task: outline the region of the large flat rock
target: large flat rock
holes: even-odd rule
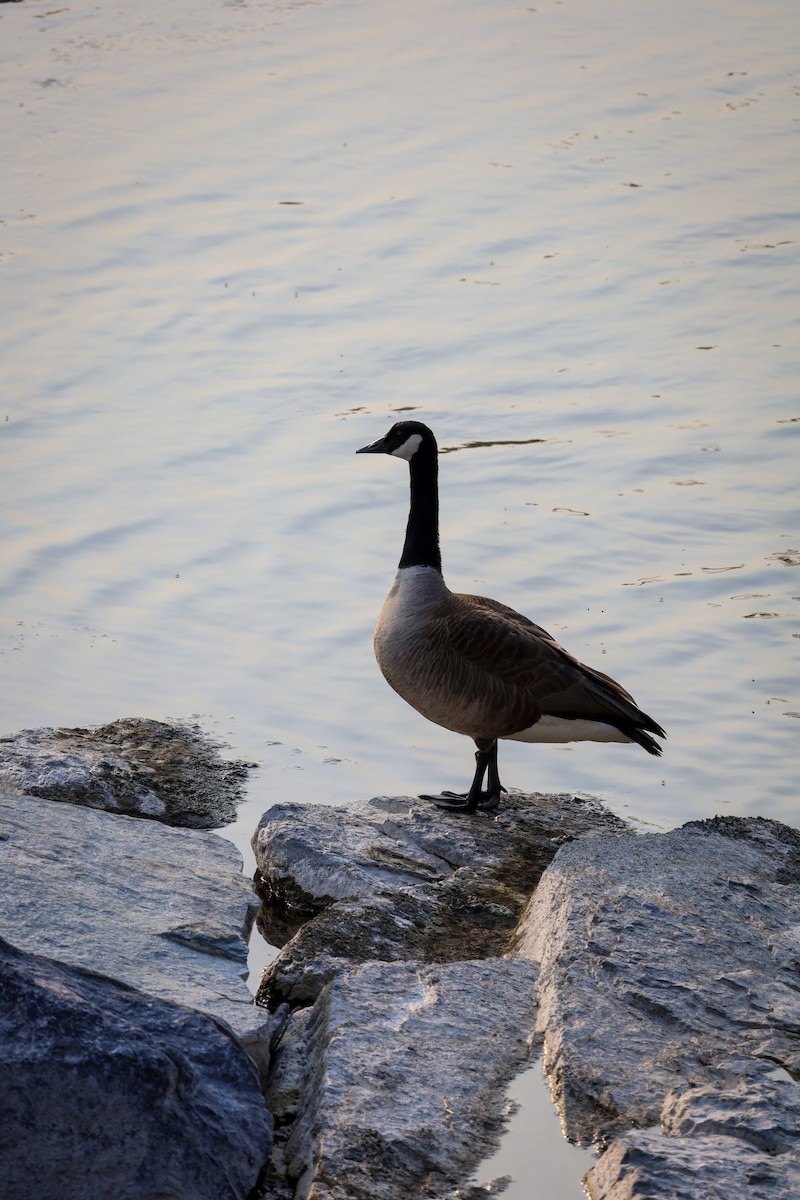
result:
[[[678,1084],[725,1083],[745,1070],[783,1066],[800,1076],[800,992],[797,987],[800,911],[800,833],[774,822],[751,819],[720,820],[691,824],[670,832],[627,839],[585,839],[563,847],[541,881],[520,926],[516,952],[541,964],[539,1026],[545,1037],[545,1061],[568,1135],[579,1141],[603,1141],[620,1129],[657,1123],[666,1094]]]
[[[99,727],[26,729],[0,737],[0,790],[146,818],[186,828],[215,828],[235,819],[237,802],[241,799],[248,768],[244,762],[223,760],[218,747],[198,726],[184,723],[166,723],[146,718],[123,718]]]
[[[626,840],[602,838],[563,846],[543,878],[520,924],[516,951],[540,965],[538,1025],[545,1041],[545,1062],[568,1137],[605,1146],[605,1153],[586,1179],[591,1200],[704,1199],[713,1194],[789,1200],[799,1194],[800,1072],[800,832],[763,819],[715,818],[666,833]],[[769,1078],[776,1068],[784,1068],[782,1080]]]
[[[677,1137],[692,1135],[733,1137],[770,1156],[789,1154],[800,1155],[800,1089],[787,1073],[777,1070],[774,1077],[760,1078],[740,1078],[729,1086],[699,1085],[667,1094],[661,1115],[663,1133]]]
[[[172,828],[161,824],[33,797],[0,795],[0,935],[24,950],[103,973],[155,996],[185,1004],[227,1022],[258,1063],[265,1064],[271,1028],[270,1014],[254,1005],[245,982],[248,933],[258,904],[249,881],[242,876],[239,853],[231,843],[212,833]]]
[[[295,1009],[275,1055],[268,1102],[276,1120],[276,1149],[266,1199],[409,1200],[415,1196],[450,1197],[497,1142],[506,1110],[502,1093],[511,1076],[526,1064],[535,1027],[535,970],[529,963],[504,957],[530,893],[560,846],[571,837],[604,833],[631,836],[627,826],[596,803],[574,798],[511,794],[498,814],[469,817],[446,813],[419,799],[382,797],[345,807],[278,805],[264,815],[253,841],[269,909],[267,935],[306,917],[267,972],[259,996],[272,1005]]]
[[[324,990],[314,1007],[297,1012],[284,1035],[281,1057],[266,1098],[277,1122],[291,1120],[280,1165],[293,1200],[399,1200],[419,1195],[442,1196],[464,1178],[493,1145],[501,1126],[503,1088],[528,1059],[530,1033],[535,1021],[535,969],[528,963],[496,959],[422,966],[416,963],[371,963],[340,976]]]
[[[226,1026],[194,1010],[152,997],[105,977],[18,950],[0,939],[0,1195],[7,1200],[154,1200],[247,1200],[271,1146],[271,1122],[263,1102],[255,1067]]]
[[[800,1195],[800,1087],[788,1078],[741,1078],[730,1086],[701,1085],[669,1093],[661,1113],[662,1134],[637,1130],[615,1140],[586,1177],[591,1200],[630,1200],[635,1197],[670,1200],[674,1197],[702,1200],[709,1196],[745,1196],[750,1200],[789,1200]]]
[[[448,882],[457,875],[495,886],[504,885],[510,894],[528,896],[528,880],[537,878],[560,844],[574,837],[604,832],[629,833],[628,826],[596,802],[571,795],[513,794],[506,796],[498,814],[479,813],[467,818],[438,809],[433,804],[413,797],[379,797],[342,806],[277,804],[264,814],[253,838],[253,847],[265,887],[284,904],[311,914],[338,900],[394,892],[399,889]]]
[[[280,805],[265,815],[253,840],[266,895],[287,919],[306,917],[269,969],[260,993],[268,1002],[296,1007],[277,1054],[269,1099],[277,1119],[273,1177],[263,1197],[406,1200],[476,1194],[463,1186],[470,1147],[485,1149],[493,1134],[496,1089],[521,1043],[540,1037],[567,1136],[605,1151],[586,1181],[593,1200],[706,1200],[712,1195],[796,1200],[800,1003],[800,832],[760,819],[713,819],[664,834],[634,836],[619,820],[568,798],[510,796],[499,814],[466,819],[412,800],[383,798],[341,809]],[[525,978],[509,974],[509,967],[527,961],[535,972]],[[439,1045],[445,1074],[435,1070]]]
[[[534,886],[560,846],[570,838],[607,833],[629,836],[629,827],[597,803],[572,797],[510,794],[497,815],[478,814],[471,819],[447,813],[420,799],[381,797],[343,807],[279,804],[264,814],[252,841],[268,906],[264,934],[273,944],[282,945],[284,929],[274,915],[277,907],[284,922],[293,915],[307,918],[274,961],[259,990],[259,1001],[274,1007],[285,1000],[292,1005],[309,1004],[338,972],[361,962],[408,960],[431,962],[502,955]]]
[[[636,1132],[615,1140],[586,1178],[590,1200],[703,1200],[737,1198],[744,1200],[795,1200],[800,1193],[800,1162],[795,1155],[786,1154],[777,1158],[724,1136],[703,1136],[683,1138],[666,1138],[656,1133]]]

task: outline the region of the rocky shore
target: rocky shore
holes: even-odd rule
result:
[[[296,1006],[278,1051],[268,1099],[276,1124],[273,1165],[293,1196],[332,1200],[465,1195],[462,1182],[491,1147],[505,1083],[540,1044],[567,1137],[596,1146],[601,1155],[584,1182],[592,1200],[744,1194],[763,1198],[800,1195],[800,974],[800,833],[776,822],[730,818],[696,822],[666,834],[635,835],[603,809],[567,796],[510,796],[497,817],[465,821],[409,799],[377,799],[342,810],[280,805],[266,812],[254,839],[264,892],[312,915],[271,964],[258,995],[265,1004]]]
[[[601,806],[569,796],[510,795],[498,813],[465,819],[410,798],[379,798],[342,807],[278,804],[266,811],[254,834],[258,895],[242,876],[238,852],[207,826],[231,820],[246,764],[227,764],[195,729],[126,720],[98,730],[28,731],[0,740],[0,1193],[8,1200],[141,1200],[306,1200],[470,1200],[502,1192],[503,1180],[467,1183],[498,1142],[508,1082],[541,1051],[567,1137],[598,1149],[584,1186],[593,1200],[741,1195],[785,1200],[800,1190],[800,832],[769,820],[714,818],[662,834],[638,835]],[[248,933],[254,919],[278,951],[253,1000],[244,982]]]

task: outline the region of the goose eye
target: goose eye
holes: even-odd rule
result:
[[[410,435],[396,448],[390,452],[394,456],[402,458],[409,461],[417,450],[422,441],[422,437],[418,432]]]

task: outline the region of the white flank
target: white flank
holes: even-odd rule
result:
[[[631,742],[629,738],[612,726],[600,722],[578,719],[572,720],[549,716],[543,716],[536,724],[527,729],[503,739],[535,743],[563,743],[587,740],[601,742]]]

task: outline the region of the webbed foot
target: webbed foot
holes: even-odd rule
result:
[[[476,802],[473,804],[469,793],[457,793],[450,791],[444,791],[437,795],[426,794],[420,795],[419,799],[431,802],[444,811],[457,812],[492,811],[499,807],[500,795],[481,790]]]

